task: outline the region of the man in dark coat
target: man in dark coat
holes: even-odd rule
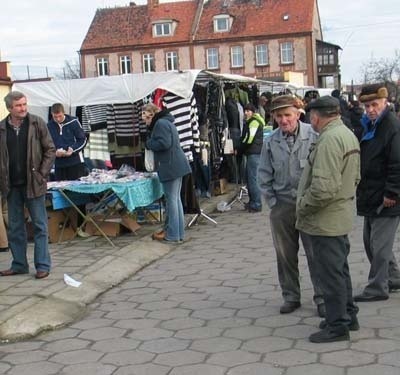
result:
[[[393,253],[393,245],[400,218],[400,121],[389,109],[387,100],[388,92],[384,84],[374,84],[363,87],[359,97],[360,102],[364,104],[366,113],[361,120],[364,130],[361,140],[361,180],[357,190],[357,211],[359,216],[364,216],[364,223],[363,238],[366,253],[371,265],[368,279],[368,283],[363,292],[355,297],[355,301],[360,302],[380,301],[388,299],[390,290],[400,289],[400,272]]]
[[[29,266],[27,258],[27,236],[26,232],[24,206],[28,209],[34,228],[34,261],[37,279],[43,279],[50,275],[51,261],[48,245],[48,221],[45,203],[45,195],[47,191],[47,179],[55,158],[55,147],[45,122],[41,118],[29,113],[27,109],[27,99],[23,93],[16,91],[12,91],[4,98],[6,106],[10,114],[0,122],[0,190],[2,197],[7,197],[9,226],[8,238],[13,260],[10,268],[0,272],[0,276],[11,276],[19,274],[25,274],[29,272]]]

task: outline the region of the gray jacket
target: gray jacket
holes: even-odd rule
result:
[[[258,185],[270,208],[271,208],[279,201],[289,203],[296,204],[297,189],[303,168],[305,166],[311,145],[317,141],[318,133],[314,132],[310,124],[299,122],[299,131],[291,153],[284,136],[283,132],[278,128],[269,136],[264,141],[261,153],[257,177]]]

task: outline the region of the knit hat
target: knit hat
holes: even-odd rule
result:
[[[289,95],[280,95],[282,96],[278,96],[272,100],[271,107],[271,111],[276,111],[274,110],[290,107],[294,107],[298,109],[302,108],[301,107],[301,101],[297,98],[295,96]]]
[[[359,101],[363,103],[369,101],[382,98],[388,98],[388,91],[386,87],[381,83],[377,83],[379,84],[372,84],[363,86],[361,92],[359,96]]]
[[[248,110],[253,112],[254,113],[256,112],[256,108],[253,104],[249,103],[244,106],[244,110]]]

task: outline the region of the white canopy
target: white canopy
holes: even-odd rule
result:
[[[158,88],[166,90],[184,98],[190,97],[195,80],[201,70],[190,70],[181,72],[164,72],[107,76],[83,79],[61,80],[38,82],[14,83],[13,90],[21,91],[27,96],[29,106],[48,107],[57,102],[73,107],[85,105],[121,103],[130,102],[135,102],[150,94]]]

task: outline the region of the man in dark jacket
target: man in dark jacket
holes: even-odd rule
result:
[[[78,119],[69,115],[65,114],[64,108],[61,103],[54,103],[51,108],[52,120],[49,121],[48,126],[50,133],[56,148],[55,173],[57,181],[64,180],[75,180],[87,174],[84,162],[83,154],[83,150],[86,144],[86,136]]]
[[[387,103],[388,91],[382,83],[364,86],[360,94],[359,100],[364,104],[366,113],[361,120],[364,130],[361,140],[361,180],[357,190],[357,207],[358,215],[364,216],[364,228],[363,235],[365,250],[371,265],[368,279],[368,283],[363,292],[355,297],[355,301],[362,302],[378,301],[388,299],[390,289],[400,289],[400,272],[393,254],[393,245],[400,218],[400,122],[390,110]]]
[[[11,276],[30,272],[27,257],[27,235],[25,225],[25,217],[24,206],[28,209],[34,228],[34,260],[36,271],[36,278],[41,279],[49,276],[51,261],[48,246],[48,220],[45,205],[45,195],[47,191],[47,178],[55,158],[55,147],[46,124],[41,118],[27,112],[27,99],[23,93],[12,91],[4,98],[6,106],[10,114],[0,122],[0,189],[2,197],[7,197],[9,226],[8,239],[13,258],[11,268],[0,272],[0,276]]]

